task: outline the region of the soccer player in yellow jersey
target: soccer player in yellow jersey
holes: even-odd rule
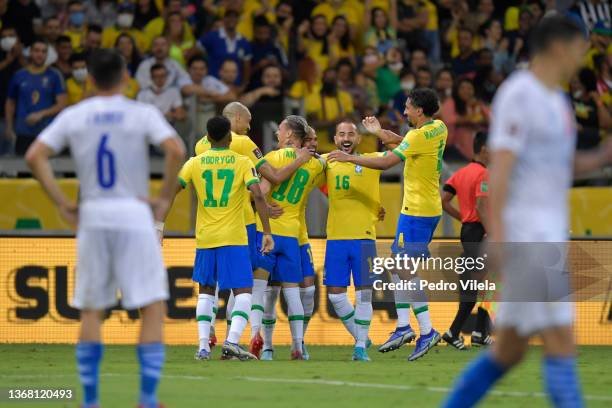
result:
[[[295,172],[297,168],[308,161],[312,155],[305,149],[297,150],[297,160],[282,168],[277,169],[269,164],[261,162],[263,156],[257,145],[246,134],[250,128],[251,114],[248,108],[239,102],[231,102],[225,106],[221,114],[231,122],[232,138],[229,148],[233,151],[249,158],[254,166],[259,165],[258,170],[261,175],[274,184],[280,184]],[[260,334],[260,330],[263,311],[263,297],[258,296],[260,292],[266,289],[267,281],[255,279],[254,288],[252,310],[250,314],[251,330],[251,342],[250,351],[258,357],[263,343]],[[255,214],[252,207],[250,194],[246,194],[244,198],[244,211],[252,268],[257,269],[257,258]],[[202,154],[211,148],[211,143],[206,135],[195,146],[196,155]],[[228,328],[231,323],[230,317],[234,301],[234,294],[232,293],[229,298],[226,313],[228,321]],[[211,335],[211,341],[213,345],[216,341],[214,334],[214,324],[215,320],[213,316]],[[214,316],[217,312],[218,290],[215,297]]]
[[[327,221],[327,236],[324,283],[327,287],[328,297],[338,316],[356,341],[352,359],[356,361],[370,361],[365,348],[368,340],[369,327],[373,312],[372,305],[372,277],[370,267],[372,260],[376,255],[376,232],[375,225],[378,220],[381,207],[379,193],[379,181],[381,170],[369,168],[349,162],[334,161],[329,163],[326,172],[326,178],[329,201],[329,209]],[[348,120],[337,124],[334,141],[338,149],[348,155],[356,155],[356,148],[361,140],[356,125]],[[351,274],[356,291],[355,309],[350,303],[347,294],[347,288],[350,284]],[[388,153],[367,153],[363,157],[382,157]]]
[[[363,123],[368,131],[377,135],[389,146],[397,146],[392,150],[393,154],[377,157],[356,156],[340,151],[331,152],[327,161],[350,162],[361,166],[384,170],[404,161],[404,191],[402,208],[392,249],[394,253],[415,257],[429,256],[428,246],[442,213],[439,182],[442,165],[442,157],[447,137],[447,129],[443,121],[431,119],[439,108],[439,101],[434,90],[427,88],[418,88],[410,92],[407,99],[404,113],[415,128],[407,133],[403,139],[392,132],[381,129],[380,123],[373,117],[366,118]],[[398,326],[391,336],[378,350],[382,352],[398,349],[402,345],[413,340],[416,336],[409,324],[409,307],[411,303],[420,327],[420,336],[414,351],[409,357],[410,361],[420,358],[440,341],[440,334],[432,327],[425,293],[421,291],[396,290],[394,294],[398,316]],[[399,282],[399,277],[394,273],[393,278]]]
[[[194,185],[198,199],[198,217],[196,225],[197,237],[196,242],[197,246],[193,276],[193,280],[199,283],[199,294],[196,312],[200,342],[200,346],[195,358],[204,360],[210,358],[210,350],[208,342],[212,317],[215,291],[217,283],[220,289],[231,289],[235,296],[235,302],[232,314],[232,321],[227,339],[223,345],[223,354],[227,357],[236,357],[240,359],[257,358],[237,345],[247,323],[251,306],[253,279],[243,207],[248,190],[252,193],[259,216],[261,227],[260,247],[263,254],[269,252],[275,247],[270,231],[270,227],[265,199],[259,187],[259,179],[255,168],[249,159],[228,149],[231,141],[230,122],[225,117],[219,116],[208,121],[207,128],[211,149],[187,161],[179,174],[180,185],[184,188],[190,183]]]
[[[269,201],[277,204],[283,210],[283,214],[277,219],[270,220],[273,235],[276,245],[274,250],[267,254],[260,256],[258,268],[255,275],[257,279],[267,279],[270,275],[273,280],[281,283],[288,308],[288,312],[292,336],[291,359],[303,360],[302,346],[303,336],[304,310],[300,297],[299,285],[303,279],[299,243],[298,239],[301,227],[300,216],[300,209],[307,196],[306,191],[311,189],[317,178],[325,170],[325,164],[323,160],[316,158],[311,158],[309,162],[301,166],[289,179],[278,185],[272,187],[268,197]],[[289,140],[292,146],[302,146],[303,141],[307,134],[308,125],[304,119],[298,116],[291,115],[281,122],[279,129],[279,140]],[[288,147],[268,153],[264,158],[264,162],[258,165],[259,169],[265,162],[279,168],[296,160],[296,148]],[[261,243],[261,224],[258,222],[258,243]]]

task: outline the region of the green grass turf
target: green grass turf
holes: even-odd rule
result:
[[[371,348],[372,363],[358,363],[349,361],[352,351],[350,347],[310,347],[311,361],[290,361],[287,347],[277,347],[275,362],[260,362],[218,361],[220,349],[214,349],[214,360],[203,362],[193,360],[194,347],[167,347],[167,357],[160,389],[160,399],[168,407],[308,407],[363,407],[396,406],[429,407],[439,406],[446,394],[444,389],[452,386],[455,378],[465,365],[477,355],[477,350],[461,352],[439,345],[422,359],[410,363],[406,361],[410,347],[382,355]],[[81,393],[75,366],[73,345],[0,345],[0,388],[21,387],[69,387],[76,390],[77,400],[70,402],[38,403],[10,403],[0,400],[0,407],[76,407]],[[101,369],[101,402],[103,407],[134,407],[138,386],[138,366],[133,346],[107,346]],[[547,400],[540,395],[543,389],[541,381],[540,350],[534,346],[523,364],[509,375],[494,389],[498,392],[522,393],[522,395],[491,395],[482,406],[497,407],[533,407],[548,406]],[[586,401],[589,407],[612,407],[612,347],[580,347],[579,352],[579,367],[584,394],[600,398]]]

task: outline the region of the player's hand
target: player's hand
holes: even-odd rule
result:
[[[379,207],[378,216],[378,221],[384,221],[386,213],[386,212],[383,206]]]
[[[262,240],[262,247],[261,252],[264,254],[270,253],[274,248],[274,241],[271,235],[269,234],[264,234]]]
[[[310,23],[308,19],[305,19],[298,27],[298,35],[303,36],[308,33],[308,32],[310,29]]]
[[[170,206],[170,201],[166,199],[158,197],[159,198],[148,199],[147,201],[152,209],[154,220],[163,220],[166,216]]]
[[[78,205],[75,203],[69,202],[59,206],[59,211],[61,216],[72,228],[76,229],[78,225]]]
[[[337,150],[330,152],[327,158],[328,162],[349,162],[351,157],[352,156],[340,150]]]
[[[280,217],[284,212],[284,210],[277,204],[273,202],[274,203],[268,203],[268,213],[270,218],[276,219]]]
[[[296,149],[296,158],[300,163],[304,164],[308,162],[313,156],[313,152],[312,152],[307,148],[303,147],[305,148]]]
[[[378,135],[381,131],[382,129],[380,123],[376,117],[374,116],[365,117],[362,121],[363,126],[365,127],[366,131],[372,134]]]
[[[39,112],[35,112],[30,114],[25,119],[27,124],[31,126],[34,125],[39,122],[42,118],[43,117],[41,113]]]

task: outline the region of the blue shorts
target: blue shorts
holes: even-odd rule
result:
[[[253,271],[249,256],[249,247],[245,245],[243,246],[227,246],[205,249],[197,249],[194,264],[193,275],[192,280],[202,285],[214,287],[218,284],[220,289],[225,289],[252,288],[253,284]]]
[[[311,247],[312,246],[308,243],[300,246],[300,250],[301,266],[303,278],[315,276],[315,272]]]
[[[328,240],[326,246],[326,250],[324,272],[324,283],[326,286],[341,287],[346,287],[350,285],[350,278],[352,274],[354,286],[370,286],[374,280],[375,276],[371,270],[371,266],[376,255],[376,246],[374,240],[364,239],[358,239],[354,240]]]
[[[253,270],[257,269],[258,263],[257,239],[257,230],[255,222],[254,224],[250,224],[246,226],[247,235],[248,239],[248,245],[250,257],[251,264]]]
[[[271,276],[271,280],[286,283],[299,283],[303,281],[301,266],[300,248],[297,238],[284,236],[272,235],[274,242],[274,248],[272,252],[267,254],[262,254],[261,249],[263,233],[257,231],[257,238],[258,262],[258,267],[269,272]]]
[[[433,237],[434,232],[440,219],[440,216],[432,217],[423,217],[400,214],[394,242],[392,246],[392,252],[395,254],[405,254],[411,257],[430,257],[428,246]]]

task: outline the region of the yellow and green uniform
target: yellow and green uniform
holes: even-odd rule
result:
[[[325,184],[325,174],[323,171],[317,178],[313,184],[306,188],[305,193],[306,198],[303,201],[300,210],[300,230],[298,238],[298,242],[300,249],[300,254],[302,273],[303,277],[315,276],[314,264],[311,246],[309,242],[306,215],[307,198],[315,187],[320,187]]]
[[[211,148],[209,150],[188,160],[184,165],[179,174],[179,182],[184,189],[190,182],[194,186],[198,199],[198,204],[196,226],[196,248],[211,248],[234,245],[248,245],[244,212],[244,203],[249,194],[247,188],[251,185],[260,181],[253,164],[250,159],[229,149]]]

